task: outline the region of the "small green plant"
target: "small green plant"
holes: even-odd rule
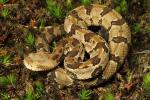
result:
[[[26,44],[31,47],[33,47],[35,43],[35,39],[34,35],[31,34],[33,33],[28,33],[25,39]]]
[[[81,4],[86,6],[90,4],[91,4],[91,0],[81,0]]]
[[[34,91],[30,88],[28,88],[26,92],[26,96],[25,96],[24,100],[36,100],[34,93]]]
[[[150,9],[150,0],[144,0],[144,5],[145,7]]]
[[[150,73],[148,73],[144,76],[143,81],[143,87],[146,93],[150,94]]]
[[[38,24],[38,26],[39,30],[43,29],[45,25],[45,20],[41,19],[39,19]]]
[[[141,27],[139,23],[135,23],[131,26],[132,30],[136,33],[139,33],[141,31]]]
[[[1,10],[1,14],[4,19],[8,18],[9,16],[10,11],[6,8],[5,8]]]
[[[11,74],[7,76],[7,78],[10,84],[14,87],[16,83],[16,77],[13,75]]]
[[[131,71],[128,71],[126,77],[126,78],[129,84],[132,80],[132,78],[133,76]]]
[[[35,84],[35,89],[33,89],[29,87],[27,88],[25,97],[23,98],[26,100],[38,100],[42,95],[44,91],[44,87],[43,84],[38,81],[36,81]]]
[[[44,87],[42,83],[38,81],[36,81],[35,84],[35,88],[36,94],[35,92],[36,98],[41,98],[39,97],[43,94],[44,90]]]
[[[115,100],[113,94],[110,92],[106,93],[102,98],[102,100]]]
[[[114,0],[114,1],[116,5],[115,10],[120,13],[125,14],[127,13],[128,9],[127,8],[127,4],[126,0]]]
[[[56,4],[54,1],[55,0],[46,0],[48,10],[52,10],[53,8]]]
[[[0,0],[0,4],[4,4],[8,2],[10,0]]]
[[[63,16],[62,10],[60,6],[55,6],[52,12],[52,15],[61,20],[62,18],[63,20],[63,18],[62,14]]]
[[[4,86],[4,87],[8,85],[9,83],[8,79],[6,78],[8,77],[2,76],[0,78],[0,86]]]
[[[78,96],[79,100],[89,100],[91,97],[92,91],[90,90],[86,90],[85,89],[81,90],[78,94]]]
[[[53,0],[46,0],[47,4],[47,8],[51,15],[55,18],[59,20],[65,19],[64,18],[65,16],[64,15],[62,11],[62,10],[61,6],[57,5],[55,1]]]
[[[14,87],[16,82],[16,77],[13,75],[12,74],[5,76],[1,76],[0,79],[0,86],[4,86],[11,85]]]
[[[73,8],[72,1],[73,0],[66,0],[67,9],[68,11],[72,9]]]
[[[4,92],[2,93],[0,93],[0,98],[3,100],[11,100],[9,98],[9,94]]]
[[[9,66],[11,63],[11,56],[10,55],[7,55],[0,57],[0,62],[6,66]]]

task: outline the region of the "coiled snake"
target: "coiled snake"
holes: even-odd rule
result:
[[[92,4],[88,6],[80,6],[72,10],[66,18],[63,25],[57,26],[50,26],[45,28],[42,37],[41,35],[37,37],[36,41],[37,53],[31,53],[24,58],[24,65],[29,69],[35,71],[41,71],[53,69],[55,68],[55,81],[59,84],[69,86],[79,82],[86,86],[94,86],[102,83],[110,78],[117,70],[123,62],[127,54],[129,45],[131,41],[131,33],[129,28],[127,24],[120,14],[119,14],[113,9],[103,5]],[[108,38],[107,42],[99,35],[96,34],[88,29],[89,26],[93,26],[104,27],[108,34]],[[54,37],[58,36],[65,32],[69,35],[66,37],[61,39],[56,45],[55,49],[50,54],[49,49],[49,44]],[[57,66],[58,64],[64,60],[64,67]],[[89,54],[89,59],[84,59],[85,52]]]

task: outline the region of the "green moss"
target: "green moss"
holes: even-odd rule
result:
[[[5,55],[0,57],[0,61],[3,65],[8,66],[11,64],[11,56],[9,55]]]
[[[45,20],[43,19],[39,19],[38,22],[38,29],[40,30],[44,28],[45,24]]]
[[[38,81],[37,81],[33,84],[35,84],[35,89],[31,88],[27,88],[26,93],[26,94],[23,98],[23,100],[40,100],[40,97],[43,95],[44,91],[44,87],[42,83]]]
[[[36,100],[36,98],[35,98],[33,90],[30,88],[28,88],[26,92],[26,95],[23,100]]]
[[[116,6],[115,9],[117,12],[124,14],[126,14],[128,10],[127,8],[127,4],[126,0],[114,0]]]
[[[51,15],[55,18],[59,20],[63,20],[65,18],[65,14],[64,14],[62,9],[60,5],[57,5],[55,1],[53,0],[46,0],[47,6],[47,8]]]
[[[89,100],[91,97],[92,91],[90,90],[86,90],[85,89],[81,90],[78,94],[78,96],[79,100]]]
[[[144,76],[143,81],[143,87],[146,93],[150,94],[150,73],[148,73]]]
[[[9,95],[9,94],[5,92],[1,92],[3,93],[0,93],[0,99],[3,100],[10,100]]]
[[[8,77],[2,76],[0,78],[0,86],[3,86],[4,87],[8,85],[9,83],[8,79],[6,78]]]
[[[32,33],[28,33],[25,38],[25,40],[26,44],[30,47],[33,47],[35,43],[35,38],[33,34]]]
[[[64,19],[63,12],[62,13],[62,8],[59,6],[55,6],[53,10],[52,11],[52,15],[57,18],[61,20],[62,19]]]
[[[0,0],[0,4],[4,4],[8,2],[10,0]]]
[[[1,16],[5,19],[9,17],[10,11],[6,8],[5,8],[1,10]]]
[[[11,74],[7,76],[7,78],[9,82],[12,86],[15,86],[16,82],[16,77],[13,75]]]
[[[13,75],[12,74],[5,76],[1,76],[0,79],[0,86],[2,86],[6,87],[8,85],[12,85],[14,87],[16,83],[16,77]]]
[[[72,0],[66,0],[66,6],[68,11],[72,9],[73,9]]]
[[[131,27],[133,31],[133,32],[138,33],[141,31],[141,27],[139,23],[135,23],[131,25]]]
[[[128,71],[126,77],[126,78],[129,84],[131,82],[133,75],[131,71]]]
[[[90,4],[91,4],[91,0],[81,0],[81,4],[86,6]]]
[[[40,98],[40,96],[42,96],[44,92],[44,86],[41,82],[37,81],[35,83],[35,89],[36,93],[35,91],[36,98]]]
[[[149,9],[150,9],[150,0],[144,0],[144,6]]]
[[[102,100],[115,100],[113,94],[110,92],[106,93],[102,98]]]

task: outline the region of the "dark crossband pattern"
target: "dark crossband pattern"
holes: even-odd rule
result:
[[[123,36],[119,36],[117,37],[113,37],[112,41],[116,43],[120,43],[123,42],[127,44],[128,43],[127,38],[121,37]]]
[[[99,14],[102,16],[102,17],[111,11],[112,11],[112,8],[108,7],[104,7],[102,13]]]

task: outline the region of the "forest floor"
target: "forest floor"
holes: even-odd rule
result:
[[[54,0],[59,7],[60,5],[63,16],[57,18],[51,14],[48,10],[47,4],[46,0],[0,0],[2,1],[6,1],[6,3],[1,3],[0,6],[0,100],[76,100],[80,99],[85,98],[93,100],[114,100],[112,99],[121,100],[150,100],[150,37],[150,0],[92,0],[91,4],[92,3],[108,5],[117,10],[125,19],[129,26],[131,30],[132,36],[132,41],[129,52],[126,58],[124,63],[119,70],[106,84],[100,85],[96,87],[88,89],[84,89],[72,87],[69,88],[59,89],[53,80],[48,75],[49,71],[43,72],[34,72],[26,68],[23,63],[24,56],[26,52],[31,52],[35,51],[34,40],[34,36],[41,33],[41,28],[47,26],[63,24],[66,13],[72,9],[83,4],[78,0]],[[71,5],[66,6],[66,1],[72,1]],[[33,28],[37,26],[39,28]]]

